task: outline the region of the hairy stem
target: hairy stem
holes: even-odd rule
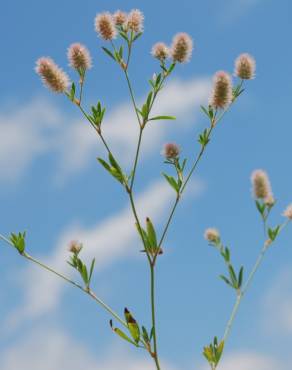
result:
[[[127,328],[127,324],[124,320],[120,318],[118,314],[99,298],[89,289],[87,289],[72,280],[61,273],[57,271],[40,261],[36,259],[24,251],[21,255],[21,256],[30,261],[36,264],[42,268],[52,273],[87,294],[92,298],[111,315],[125,327]],[[13,243],[8,239],[2,235],[0,233],[0,238],[12,247],[14,247]]]
[[[246,293],[249,288],[258,269],[262,263],[267,250],[268,250],[272,243],[267,243],[265,242],[255,263],[242,290],[238,292],[236,301],[233,308],[231,315],[226,326],[223,339],[225,344],[229,336],[235,318],[237,313],[240,306],[241,301],[243,297]],[[287,220],[280,228],[278,235],[288,224],[290,220]]]
[[[152,323],[153,333],[154,353],[154,358],[157,370],[158,370],[162,369],[160,367],[158,354],[157,337],[156,330],[155,301],[155,266],[152,262],[152,264],[150,264],[151,278],[151,305]]]

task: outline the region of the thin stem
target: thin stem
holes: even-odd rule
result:
[[[272,242],[269,243],[265,242],[255,263],[242,290],[243,291],[238,291],[238,293],[236,301],[231,314],[230,319],[229,319],[225,330],[223,339],[225,343],[228,338],[229,335],[232,328],[233,323],[240,305],[241,301],[243,297],[246,293],[249,288],[254,277],[263,260],[266,253],[272,243]],[[287,226],[290,221],[289,219],[284,223],[283,223],[279,230],[278,234]]]
[[[160,367],[158,354],[157,337],[156,329],[155,310],[155,266],[154,264],[150,264],[151,278],[151,303],[152,323],[153,337],[154,349],[154,353],[153,355],[157,370],[160,370]]]
[[[143,128],[140,126],[138,141],[135,157],[133,169],[131,181],[130,186],[130,190],[132,191],[134,184],[134,183],[136,172],[139,156],[141,144],[143,131]]]
[[[102,307],[111,315],[125,327],[128,328],[127,324],[124,320],[120,318],[118,314],[114,312],[111,308],[93,293],[90,289],[86,289],[79,284],[75,282],[61,273],[57,271],[28,254],[28,253],[24,252],[21,256],[30,261],[36,264],[42,268],[52,273],[87,294],[91,297]],[[14,247],[13,243],[11,241],[1,234],[0,235],[0,239],[1,239],[12,247]]]

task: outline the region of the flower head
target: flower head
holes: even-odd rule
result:
[[[171,50],[172,57],[174,62],[184,63],[189,61],[191,57],[193,48],[193,42],[190,36],[186,33],[179,33],[174,36],[172,43]]]
[[[218,243],[220,240],[220,234],[218,230],[214,228],[208,228],[207,230],[206,228],[204,235],[205,239],[211,243]]]
[[[243,79],[253,79],[255,75],[256,63],[254,58],[250,55],[246,53],[239,55],[235,61],[235,69],[234,74],[240,78]]]
[[[123,26],[126,23],[127,19],[127,14],[124,12],[120,10],[117,10],[113,15],[113,17],[115,25],[119,26]]]
[[[79,242],[75,240],[74,240],[70,242],[69,245],[68,249],[69,251],[70,252],[74,254],[79,254],[82,248],[82,244]]]
[[[223,71],[219,71],[214,75],[213,84],[213,89],[210,100],[210,105],[214,107],[215,108],[219,108],[223,109],[227,107],[231,104],[233,95],[232,94],[232,81],[230,76],[227,72]]]
[[[106,41],[114,39],[117,35],[117,31],[116,29],[114,20],[112,15],[108,12],[104,12],[104,13],[97,14],[95,20],[95,29],[96,31],[102,39],[106,40]]]
[[[67,89],[70,83],[69,77],[67,75],[61,68],[57,66],[55,62],[50,58],[46,57],[42,57],[37,60],[35,69],[36,73],[40,75],[42,80],[46,87],[47,87],[54,92],[59,93],[64,93]]]
[[[287,217],[289,220],[292,220],[292,204],[290,204],[290,206],[289,204],[283,213],[283,216]]]
[[[67,54],[70,66],[75,69],[78,70],[85,70],[90,69],[92,65],[91,61],[91,57],[89,52],[87,48],[83,45],[79,43],[74,43],[68,48],[68,52]]]
[[[178,157],[180,153],[180,149],[178,145],[175,143],[167,143],[166,145],[165,143],[162,153],[167,159],[174,159]]]
[[[152,56],[161,61],[165,61],[166,58],[168,58],[170,51],[169,53],[169,49],[166,44],[162,42],[158,42],[152,47],[152,51],[151,52]]]
[[[269,208],[273,207],[276,201],[273,195],[274,194],[269,194],[264,200],[264,204],[269,207],[271,207]]]
[[[253,192],[255,199],[264,199],[262,200],[269,199],[272,195],[272,194],[270,182],[268,176],[266,172],[260,169],[253,171],[251,177]]]
[[[136,9],[132,9],[128,15],[127,22],[127,29],[132,31],[136,33],[142,32],[143,30],[144,15],[143,14],[140,10]]]

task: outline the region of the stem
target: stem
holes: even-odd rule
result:
[[[62,279],[87,294],[92,298],[111,315],[125,327],[128,328],[127,324],[124,320],[120,318],[118,314],[115,312],[105,303],[93,293],[90,289],[86,289],[79,284],[75,282],[61,273],[57,271],[38,260],[28,254],[28,253],[24,252],[21,256],[30,261],[36,264],[46,270],[61,278]],[[14,246],[12,242],[1,234],[0,235],[0,239],[1,239],[12,247],[14,248]]]
[[[225,343],[229,336],[232,326],[240,305],[241,301],[243,297],[246,293],[250,286],[255,274],[260,266],[264,258],[266,252],[269,248],[271,245],[271,243],[269,244],[265,242],[255,263],[242,290],[243,291],[238,291],[238,293],[236,301],[231,314],[230,319],[229,319],[225,330],[223,339]],[[278,234],[287,226],[290,221],[289,219],[284,223],[283,223],[279,230]]]
[[[153,355],[157,370],[160,370],[160,366],[158,356],[157,338],[156,329],[155,310],[155,266],[152,262],[152,264],[150,264],[151,278],[151,303],[152,323],[153,336],[154,348],[154,353]]]
[[[141,144],[143,131],[143,128],[140,126],[139,136],[138,141],[138,143],[136,151],[134,163],[132,175],[130,186],[130,190],[132,191],[134,183],[136,172],[139,156]]]

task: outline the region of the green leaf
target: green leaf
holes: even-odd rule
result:
[[[140,339],[140,329],[136,321],[130,312],[126,307],[124,311],[125,315],[125,318],[128,325],[128,328],[132,337],[136,343],[137,344],[139,343]]]
[[[91,263],[90,271],[89,276],[88,282],[90,283],[91,281],[92,275],[94,270],[95,262],[95,258],[94,258]]]
[[[207,116],[209,119],[209,110],[208,112],[207,108],[205,108],[202,104],[200,107],[201,109]]]
[[[147,216],[146,221],[146,228],[149,242],[152,248],[156,248],[157,246],[157,239],[155,230],[153,225],[150,219]]]
[[[75,83],[73,82],[71,86],[70,95],[71,102],[72,101],[74,101],[76,89]]]
[[[177,194],[179,190],[179,186],[174,178],[174,177],[166,175],[168,174],[163,173],[162,174],[170,185],[176,192]]]
[[[232,287],[233,287],[232,283],[230,282],[228,278],[227,278],[223,275],[218,276],[228,285]]]
[[[26,232],[20,233],[22,232],[17,233],[19,234],[11,233],[10,238],[9,238],[11,242],[21,255],[22,254],[23,254],[25,250],[26,243],[25,242]]]
[[[149,110],[152,100],[153,92],[151,91],[148,95],[146,103]]]
[[[143,325],[142,328],[142,334],[143,338],[146,343],[150,343],[150,339],[147,331],[145,327]]]
[[[128,337],[123,331],[118,328],[113,328],[112,323],[112,319],[110,322],[110,325],[113,331],[119,336],[123,339],[132,344],[135,346],[137,346],[137,344]]]
[[[106,170],[110,172],[111,170],[111,168],[109,164],[101,158],[97,158],[97,159],[102,165]]]
[[[172,63],[168,70],[168,74],[170,74],[172,72],[176,65],[176,63]]]
[[[149,121],[158,120],[174,120],[177,118],[173,116],[165,116],[161,115],[163,116],[156,116],[149,119]]]
[[[144,33],[142,32],[138,33],[137,33],[133,39],[133,41],[135,41]]]
[[[112,59],[116,61],[116,59],[112,52],[106,48],[104,47],[102,47],[102,48],[106,54],[112,58]]]
[[[228,267],[229,273],[232,283],[233,287],[236,288],[238,287],[238,284],[236,275],[234,270],[232,266],[233,265],[229,265]]]
[[[237,288],[240,289],[242,285],[243,277],[243,272],[244,268],[245,267],[241,266],[238,276],[238,284]]]

